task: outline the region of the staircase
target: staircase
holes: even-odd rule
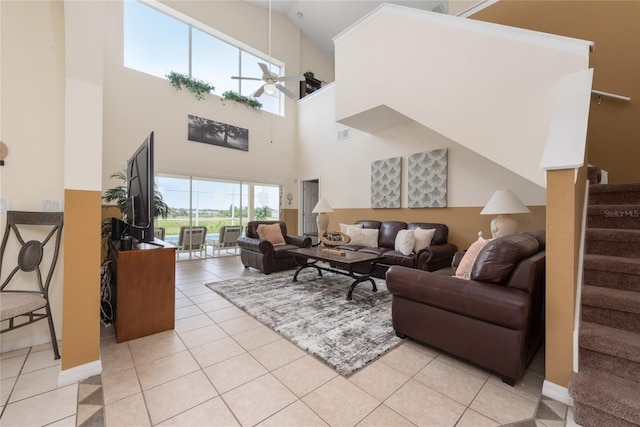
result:
[[[575,421],[582,426],[613,427],[640,426],[640,184],[591,184],[589,191],[581,308],[581,322],[579,332],[579,371],[572,374],[569,385],[569,392],[574,400]]]

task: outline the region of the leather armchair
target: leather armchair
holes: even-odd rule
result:
[[[392,310],[392,322],[398,336],[413,338],[484,367],[500,375],[505,382],[512,385],[522,376],[527,365],[542,342],[544,333],[545,246],[544,231],[507,236],[492,240],[480,252],[473,266],[470,281],[455,277],[455,266],[433,272],[424,271],[397,266],[390,267],[386,276],[388,290],[393,295]],[[461,259],[461,254],[457,254],[454,263]]]
[[[266,274],[270,273],[294,268],[298,265],[294,257],[286,252],[288,249],[303,248],[307,248],[311,246],[311,238],[302,236],[288,235],[286,225],[283,221],[250,221],[246,227],[245,235],[238,238],[238,245],[240,248],[240,255],[242,264],[247,268],[252,267]],[[259,238],[257,229],[260,224],[273,224],[278,223],[286,243],[285,245],[278,245],[274,246],[271,242]]]

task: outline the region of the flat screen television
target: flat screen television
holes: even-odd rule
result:
[[[127,210],[126,221],[128,225],[128,234],[140,242],[153,243],[154,239],[154,196],[155,192],[154,183],[154,134],[152,130],[127,162]]]

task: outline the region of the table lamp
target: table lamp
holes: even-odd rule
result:
[[[492,237],[495,238],[517,233],[518,224],[516,220],[510,216],[510,214],[525,213],[531,212],[518,198],[511,190],[497,190],[480,213],[482,215],[497,215],[491,222],[491,227]]]
[[[327,230],[329,221],[328,215],[325,213],[329,212],[333,212],[333,210],[325,198],[320,199],[312,211],[312,213],[318,213],[316,221],[318,232],[318,238],[320,239]]]

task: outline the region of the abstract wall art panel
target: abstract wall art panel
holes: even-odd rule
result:
[[[408,208],[434,208],[447,206],[447,183],[448,151],[446,148],[432,151],[413,154],[408,159]]]
[[[402,157],[395,157],[393,158],[373,161],[371,165],[371,208],[400,208],[401,177],[402,161]]]
[[[211,120],[193,115],[188,115],[188,140],[214,145],[245,151],[249,151],[249,130],[240,127]]]

